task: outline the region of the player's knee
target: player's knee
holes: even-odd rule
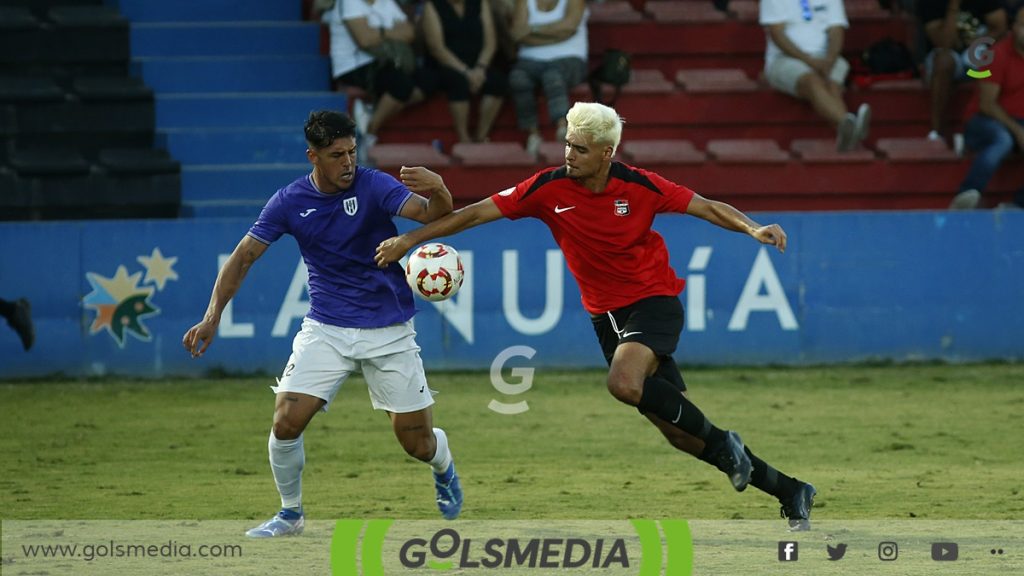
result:
[[[426,462],[432,459],[436,450],[436,443],[432,434],[428,436],[420,436],[413,438],[404,438],[400,440],[401,445],[408,455],[418,460]]]
[[[624,403],[635,406],[639,403],[642,393],[642,383],[621,374],[612,373],[608,375],[607,386],[608,390],[615,398]]]
[[[275,419],[273,426],[273,433],[276,438],[280,440],[291,440],[299,437],[303,431],[302,427],[295,424],[284,418]]]

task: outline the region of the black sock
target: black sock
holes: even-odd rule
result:
[[[718,446],[725,440],[725,433],[713,425],[703,414],[700,409],[686,398],[669,381],[657,376],[652,376],[645,380],[641,399],[637,407],[641,413],[650,413],[686,432],[703,440],[708,445]]]
[[[1,299],[0,299],[0,316],[1,316],[7,319],[10,319],[15,309],[15,303]]]
[[[799,484],[797,480],[782,473],[753,454],[749,448],[745,446],[744,449],[752,464],[752,471],[750,484],[764,492],[780,499],[788,498],[794,494]]]

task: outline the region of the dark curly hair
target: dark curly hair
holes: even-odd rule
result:
[[[316,149],[328,148],[337,138],[355,137],[356,132],[354,121],[346,114],[330,110],[321,110],[311,112],[304,126],[305,139],[310,147]]]

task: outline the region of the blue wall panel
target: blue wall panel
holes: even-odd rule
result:
[[[275,0],[248,0],[241,2],[233,0],[106,0],[108,4],[116,5],[122,14],[134,22],[185,22],[208,21],[233,21],[300,20],[302,2]]]
[[[953,361],[1024,357],[1024,248],[1019,241],[1024,212],[812,213],[759,215],[761,221],[778,220],[790,234],[790,249],[784,255],[690,217],[660,217],[656,223],[672,250],[674,269],[690,283],[682,298],[687,307],[687,325],[676,356],[680,362],[716,364],[802,364],[873,359],[943,359]],[[218,268],[218,253],[228,254],[247,229],[252,218],[138,222],[0,223],[0,298],[28,297],[32,300],[38,332],[36,348],[23,353],[12,331],[0,329],[0,377],[65,374],[200,374],[209,369],[278,372],[285,361],[304,307],[303,273],[294,241],[285,237],[253,268],[205,359],[193,360],[181,349],[181,334],[202,316]],[[495,357],[509,346],[529,346],[537,352],[527,363],[534,366],[600,366],[602,362],[587,316],[580,307],[578,291],[545,227],[537,221],[499,221],[447,240],[464,254],[468,275],[464,288],[442,316],[437,306],[422,301],[415,321],[428,368],[487,368]],[[556,297],[548,299],[548,284]]]
[[[189,22],[185,23],[132,23],[131,28],[131,55],[136,58],[147,57],[289,55],[319,55],[320,37],[320,24],[313,22],[234,22],[212,23]]]

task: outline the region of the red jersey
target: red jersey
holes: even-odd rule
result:
[[[1024,57],[1015,50],[1013,39],[1013,34],[1009,33],[992,48],[993,60],[988,69],[993,75],[980,81],[985,82],[991,82],[1000,86],[1000,92],[997,98],[998,104],[1012,117],[1018,119],[1024,118]],[[966,118],[970,118],[979,111],[979,98],[976,90],[968,105]]]
[[[669,255],[662,236],[651,229],[655,214],[666,212],[685,213],[694,194],[692,190],[669,181],[652,172],[615,162],[610,167],[609,180],[604,192],[596,194],[567,176],[565,167],[545,169],[515,186],[491,197],[504,216],[512,220],[530,216],[540,219],[548,226],[580,288],[584,308],[593,315],[624,307],[644,298],[654,296],[678,296],[686,282],[678,277],[669,263]]]

